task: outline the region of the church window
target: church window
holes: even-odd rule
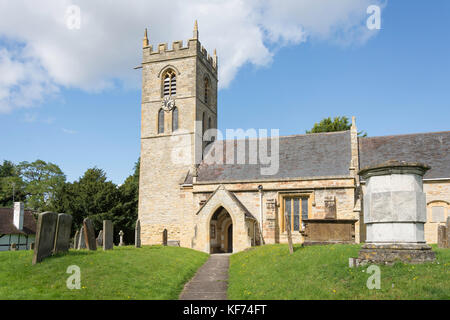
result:
[[[208,129],[211,129],[212,128],[212,124],[211,117],[209,117],[208,124]]]
[[[163,133],[164,133],[164,110],[162,109],[160,109],[158,113],[158,134]]]
[[[164,73],[163,80],[163,95],[164,97],[168,96],[172,96],[176,95],[176,75],[175,73],[171,68]]]
[[[178,130],[178,108],[175,107],[173,110],[172,115],[172,131],[174,131]]]
[[[282,209],[281,211],[283,215],[280,219],[283,233],[287,230],[288,225],[291,231],[300,231],[301,229],[302,221],[308,219],[309,215],[309,207],[310,205],[309,196],[293,195],[285,195],[282,199]],[[287,217],[287,226],[286,223],[285,214]]]

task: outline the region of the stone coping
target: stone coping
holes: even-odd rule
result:
[[[306,223],[355,223],[359,220],[355,219],[328,219],[325,218],[321,219],[303,219],[302,221]]]
[[[379,176],[397,174],[413,174],[422,176],[432,168],[425,164],[417,162],[410,162],[391,160],[386,162],[379,164],[363,168],[357,173],[365,180],[374,176]]]

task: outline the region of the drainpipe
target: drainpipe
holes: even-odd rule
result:
[[[259,184],[258,189],[260,197],[260,243],[262,246],[263,242],[263,186]]]

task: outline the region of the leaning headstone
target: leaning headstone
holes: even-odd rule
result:
[[[17,245],[15,244],[17,243],[12,243],[10,247],[10,250],[13,251],[17,251],[18,249]]]
[[[41,262],[45,258],[51,255],[54,246],[54,242],[56,227],[58,216],[56,213],[50,212],[43,212],[45,213],[40,213],[38,218],[36,235],[35,246],[32,263],[35,264]]]
[[[92,221],[88,218],[84,218],[83,225],[85,232],[84,236],[86,244],[87,249],[92,250],[97,250],[97,245],[95,236],[95,232]]]
[[[61,252],[68,252],[70,244],[70,239],[72,220],[72,216],[70,215],[62,213],[58,215],[54,246],[53,253],[55,254]]]
[[[447,242],[448,238],[447,237],[448,230],[446,226],[444,225],[438,225],[438,248],[447,248],[448,246]]]
[[[109,250],[113,249],[113,225],[111,221],[109,220],[104,220],[103,223],[103,250]]]
[[[120,230],[119,235],[120,239],[119,246],[124,246],[123,238],[124,234],[122,230]]]
[[[100,248],[103,244],[103,230],[100,230],[100,231],[96,240],[97,242],[97,246],[100,246]]]
[[[78,249],[79,239],[80,234],[79,230],[77,230],[74,236],[73,243],[73,247],[74,249]]]
[[[85,235],[84,237],[85,232],[84,227],[81,227],[79,234],[79,239],[77,249],[86,249],[86,248]]]
[[[167,246],[168,240],[168,234],[167,229],[164,229],[163,233],[162,234],[162,242],[163,246]]]
[[[141,239],[140,235],[141,231],[140,222],[139,218],[136,222],[135,231],[135,247],[137,248],[141,247]]]

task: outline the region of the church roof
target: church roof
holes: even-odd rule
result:
[[[205,159],[198,168],[197,182],[239,181],[305,178],[340,176],[350,176],[349,170],[351,162],[351,147],[350,130],[340,132],[285,136],[279,137],[279,169],[272,175],[262,175],[261,168],[268,168],[270,164],[263,164],[258,160],[258,164],[250,164],[249,157],[249,147],[251,139],[230,141],[216,141],[205,151]],[[225,164],[212,163],[211,159],[213,150],[223,150],[225,160],[227,152],[226,148],[227,142],[231,142],[234,150],[234,161],[223,161]],[[237,164],[238,142],[245,142],[245,164]],[[271,151],[271,144],[266,142],[274,138],[257,138],[258,144],[263,143],[267,145],[269,156]],[[192,181],[192,177],[188,176],[185,183]]]
[[[423,133],[417,134],[395,135],[388,136],[359,138],[360,169],[362,168],[378,164],[391,160],[424,163],[432,168],[423,176],[426,179],[450,178],[450,131],[445,132]]]

